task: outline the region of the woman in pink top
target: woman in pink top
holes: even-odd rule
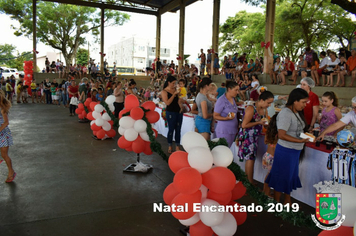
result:
[[[335,123],[341,119],[342,117],[341,113],[338,107],[338,99],[334,92],[330,91],[328,91],[323,94],[322,99],[322,103],[324,107],[321,117],[320,122],[320,132],[322,132],[329,126]],[[339,130],[336,130],[325,135],[332,135],[336,134]]]

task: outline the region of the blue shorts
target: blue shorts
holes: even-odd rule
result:
[[[199,133],[210,133],[211,131],[210,132],[211,126],[211,120],[207,119],[204,119],[204,118],[200,116],[196,116],[195,118],[195,122],[196,128],[197,128]]]
[[[287,71],[287,76],[288,76],[292,75],[292,71]]]

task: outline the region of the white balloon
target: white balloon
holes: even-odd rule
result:
[[[126,129],[131,128],[134,126],[135,120],[133,119],[129,116],[124,116],[126,117],[122,117],[119,121],[119,125]]]
[[[106,131],[112,130],[111,129],[111,124],[109,122],[105,121],[104,122],[103,126],[102,124],[102,129]]]
[[[191,218],[184,220],[179,220],[180,223],[186,226],[188,226],[196,224],[200,220],[199,215],[197,212],[196,214],[191,217]]]
[[[124,133],[126,130],[127,129],[123,128],[121,126],[118,128],[118,132],[120,135],[124,135]]]
[[[202,192],[202,199],[203,199],[207,198],[208,188],[204,185],[202,184],[200,188],[201,194]]]
[[[101,117],[95,120],[95,124],[98,126],[102,126],[104,123],[104,121]]]
[[[145,141],[149,142],[150,140],[149,141],[149,137],[147,133],[148,132],[142,132],[139,134],[141,138]]]
[[[109,95],[105,100],[105,102],[109,105],[114,103],[115,101],[115,96],[113,95]]]
[[[187,132],[182,138],[182,142],[181,142],[185,150],[189,153],[190,150],[195,147],[203,147],[207,149],[209,149],[208,143],[202,135],[193,131],[189,131],[191,132]]]
[[[232,163],[233,159],[233,155],[231,150],[228,147],[221,145],[214,147],[211,152],[213,157],[213,162],[215,166],[227,167],[228,166]]]
[[[356,220],[356,203],[355,199],[356,193],[356,188],[351,186],[341,184],[342,188],[341,186],[340,192],[342,196],[342,212],[346,217],[346,218],[342,225],[344,226],[353,227]]]
[[[211,169],[213,162],[213,157],[209,149],[207,149],[203,147],[194,147],[196,148],[192,148],[188,153],[188,161],[191,167],[196,169],[197,170],[201,173],[204,173]]]
[[[101,113],[104,109],[104,108],[101,104],[97,104],[96,106],[95,104],[94,110],[99,113]]]
[[[97,119],[100,118],[101,118],[101,114],[99,112],[93,111],[92,114],[93,118]]]
[[[145,121],[141,120],[136,120],[134,124],[134,128],[137,132],[141,133],[146,131],[147,125]]]
[[[220,138],[215,138],[210,141],[214,142],[218,142]]]
[[[90,126],[92,126],[95,122],[93,119],[90,123]]]
[[[107,114],[109,113],[105,113],[102,115],[102,119],[106,121],[110,121],[111,119],[111,117]]]
[[[218,212],[218,208],[220,205],[219,203],[213,200],[209,199],[205,199],[201,204],[201,211],[199,212],[199,216],[202,222],[206,225],[212,227],[220,224],[223,220],[224,216],[224,212]],[[202,210],[204,206],[205,206],[209,207],[207,211],[203,210],[205,211]]]
[[[111,112],[114,112],[115,110],[115,109],[114,105],[110,104],[108,105]]]
[[[134,128],[130,128],[126,130],[124,134],[125,139],[128,141],[133,141],[137,139],[138,135],[138,134],[135,130]]]
[[[233,235],[236,233],[237,227],[237,223],[234,217],[231,213],[227,212],[224,213],[224,216],[222,222],[218,225],[212,227],[214,233],[220,236],[228,236]]]

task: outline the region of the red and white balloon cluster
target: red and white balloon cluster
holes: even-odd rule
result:
[[[98,102],[92,102],[90,98],[89,98],[85,101],[84,105],[86,105],[88,109],[89,113],[85,116],[85,110],[83,114],[81,115],[92,121],[91,122],[90,125],[94,135],[99,139],[109,138],[113,138],[116,134],[115,130],[113,128],[113,122],[111,118],[103,106]],[[105,100],[105,101],[108,105],[111,112],[115,110],[113,103],[115,100],[115,96],[113,95],[109,95]],[[79,110],[79,106],[78,104],[78,108]]]
[[[160,114],[154,110],[156,106],[152,101],[148,101],[139,106],[139,102],[136,96],[132,95],[128,95],[125,99],[124,110],[120,111],[119,116],[119,127],[118,132],[123,136],[118,139],[118,146],[123,149],[137,153],[144,153],[147,155],[151,155],[152,151],[150,147],[150,143],[149,136],[147,133],[147,125],[143,118],[144,117],[152,124],[157,122],[160,118]],[[152,129],[155,134],[155,137],[157,137],[158,133],[155,129]],[[123,114],[129,113],[131,115],[123,116]],[[142,108],[149,111],[145,112]]]
[[[178,219],[183,225],[190,226],[190,235],[195,236],[202,236],[215,234],[220,235],[234,235],[237,229],[237,226],[245,222],[247,216],[247,212],[238,212],[198,211],[206,207],[213,209],[219,209],[224,206],[239,204],[233,201],[242,197],[245,193],[246,189],[241,182],[237,182],[234,173],[227,168],[231,163],[233,159],[233,155],[231,151],[228,147],[221,145],[217,146],[210,151],[207,141],[199,134],[194,132],[187,132],[182,139],[182,145],[187,152],[179,151],[174,152],[170,157],[168,163],[170,168],[175,174],[173,181],[165,190],[163,194],[163,198],[166,204],[171,206],[171,212],[174,217]],[[182,211],[172,211],[172,207],[177,207],[179,206],[189,206]]]
[[[27,85],[28,87],[28,94],[32,95],[31,87],[30,86],[33,79],[33,61],[24,61],[24,85]]]

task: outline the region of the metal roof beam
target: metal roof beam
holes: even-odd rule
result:
[[[138,13],[140,14],[157,15],[157,11],[151,11],[143,9],[133,8],[121,6],[114,5],[101,3],[92,2],[77,0],[78,1],[68,0],[43,0],[41,1],[54,2],[65,4],[76,5],[89,7],[102,8],[106,9],[123,11],[130,12]]]

